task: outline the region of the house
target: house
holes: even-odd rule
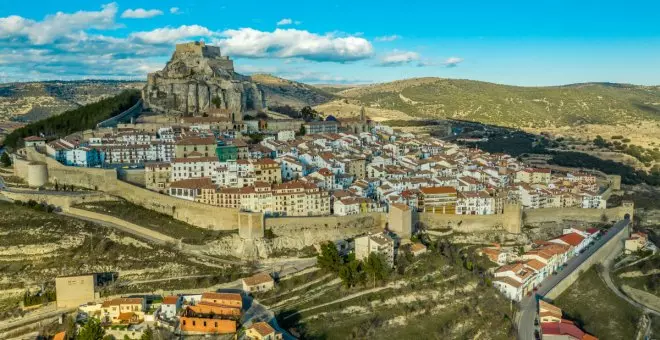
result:
[[[115,298],[117,299],[108,300],[103,302],[101,308],[101,313],[100,318],[102,322],[108,322],[114,324],[137,324],[143,322],[146,308],[146,300],[143,298]]]
[[[418,204],[420,210],[424,212],[429,212],[443,214],[455,214],[456,210],[457,194],[457,190],[452,187],[444,187],[424,187],[420,188],[420,196]]]
[[[510,253],[503,251],[499,245],[495,245],[494,247],[490,247],[480,248],[479,255],[488,257],[489,260],[498,264],[503,265],[507,263]]]
[[[535,275],[534,271],[529,268],[522,263],[519,262],[499,267],[494,274],[493,285],[507,297],[515,301],[520,301],[523,297],[525,295],[532,290],[534,282]]]
[[[390,267],[394,267],[394,258],[395,242],[390,236],[385,233],[381,233],[377,234],[371,234],[355,238],[355,254],[357,260],[365,260],[372,252],[383,256]]]
[[[182,301],[183,301],[182,297],[178,296],[165,296],[161,305],[161,310],[160,315],[166,319],[171,319],[177,316],[182,306]]]
[[[259,273],[247,278],[242,279],[243,290],[250,293],[255,292],[261,292],[268,291],[273,289],[275,284],[273,278],[267,273]]]
[[[640,250],[646,247],[648,240],[648,234],[641,232],[634,232],[629,238],[625,240],[625,249],[626,255]]]
[[[553,305],[542,300],[539,300],[539,321],[542,323],[557,322],[561,322],[562,318],[562,312],[560,308]]]
[[[564,234],[556,238],[549,240],[549,242],[554,243],[566,245],[573,249],[572,255],[576,254],[582,251],[588,244],[587,238],[579,234],[574,232],[575,233],[570,233]]]
[[[65,276],[58,277],[55,279],[56,287],[56,304],[58,308],[68,308],[77,307],[100,298],[100,294],[97,290],[97,274],[87,274],[89,275]]]
[[[572,322],[567,320],[562,319],[561,322],[557,322],[541,323],[541,329],[542,339],[547,340],[597,340],[598,338],[588,334],[583,331],[577,326]]]
[[[23,139],[25,146],[26,147],[42,147],[46,145],[46,139],[40,137],[34,136],[28,136],[30,137],[26,137]]]
[[[201,302],[208,302],[235,308],[242,308],[242,298],[240,294],[236,293],[221,293],[207,292],[202,294],[201,298]]]
[[[424,244],[417,242],[415,243],[414,243],[410,246],[410,250],[411,254],[415,257],[423,254],[427,252],[427,248]]]
[[[275,331],[268,323],[264,322],[255,322],[251,326],[247,328],[245,334],[247,339],[252,340],[278,340],[282,339],[282,334]]]
[[[215,318],[205,318],[182,316],[179,320],[179,327],[182,332],[187,335],[216,334],[227,334],[236,333],[236,321],[232,320],[219,319]]]

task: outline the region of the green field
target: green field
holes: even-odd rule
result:
[[[611,292],[593,267],[586,272],[561,295],[553,303],[561,308],[566,318],[574,321],[584,330],[602,340],[624,340],[633,339],[636,333],[637,323],[641,315],[640,311]]]

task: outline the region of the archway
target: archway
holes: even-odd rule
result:
[[[629,213],[627,213],[624,215],[624,219],[626,220],[630,220],[630,216],[631,217]]]

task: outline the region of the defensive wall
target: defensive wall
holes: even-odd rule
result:
[[[417,214],[417,219],[412,222],[416,223],[418,222],[431,229],[444,229],[448,227],[459,232],[477,232],[499,230],[506,231],[510,233],[520,233],[522,226],[522,205],[513,203],[506,203],[502,214],[486,215],[466,215],[444,214],[421,212]]]
[[[545,296],[550,299],[553,300],[560,296],[564,291],[578,279],[581,273],[586,271],[591,268],[591,266],[597,263],[603,262],[608,256],[614,252],[621,252],[624,246],[624,240],[629,237],[630,233],[631,222],[605,244],[589,257],[566,277],[551,289]]]
[[[89,202],[106,201],[116,200],[115,197],[103,193],[93,192],[79,194],[52,192],[43,192],[35,190],[23,190],[17,191],[0,191],[0,195],[10,199],[26,202],[30,200],[33,200],[39,203],[44,203],[53,205],[62,208],[65,212],[73,205]]]
[[[623,220],[627,213],[632,221],[634,214],[634,207],[632,203],[624,202],[621,206],[612,208],[604,209],[563,208],[524,209],[523,220],[524,224],[535,224],[553,222],[560,223],[567,220],[588,222],[592,223],[603,222],[607,222]]]
[[[349,229],[362,229],[365,231],[372,229],[384,229],[387,222],[387,214],[376,212],[356,215],[342,216],[336,216],[332,215],[328,216],[300,217],[287,217],[267,218],[265,221],[265,228],[272,230],[275,235],[280,236],[292,236],[297,235],[306,231],[314,231],[316,230],[323,231]]]
[[[115,169],[68,167],[30,148],[26,150],[26,160],[19,160],[14,163],[16,175],[22,177],[26,176],[23,163],[30,161],[39,161],[47,163],[49,182],[70,185],[101,191],[110,195],[120,197],[134,204],[169,215],[177,219],[198,227],[217,230],[234,230],[239,229],[239,215],[256,215],[259,219],[263,220],[261,213],[255,213],[241,212],[236,209],[216,207],[204,204],[172,197],[154,192],[119,180]],[[253,222],[255,218],[249,218],[249,222]]]

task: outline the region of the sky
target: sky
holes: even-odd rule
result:
[[[523,86],[558,85],[583,82],[614,82],[653,85],[660,83],[660,1],[559,0],[449,1],[354,1],[262,1],[138,0],[114,2],[87,0],[47,1],[42,0],[22,1],[0,0],[0,82],[45,80],[116,79],[146,80],[146,73],[161,69],[170,57],[176,43],[198,40],[221,47],[222,53],[235,60],[236,71],[245,74],[268,73],[292,80],[318,84],[349,84],[383,82],[414,77],[428,76],[468,79]]]

